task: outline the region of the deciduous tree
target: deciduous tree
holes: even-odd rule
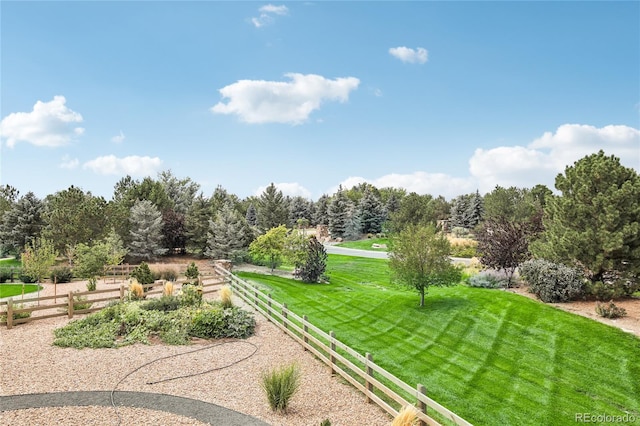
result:
[[[434,286],[446,286],[453,285],[459,282],[461,278],[461,270],[453,265],[449,259],[450,243],[444,235],[436,232],[436,227],[432,225],[422,226],[410,225],[391,237],[391,249],[389,253],[389,266],[395,279],[406,286],[416,289],[420,295],[420,307],[424,306],[424,299],[429,287]]]

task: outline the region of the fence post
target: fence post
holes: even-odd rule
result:
[[[258,294],[257,290],[254,290],[254,305],[257,310],[259,307],[258,300]]]
[[[420,400],[418,400],[418,410],[425,414],[427,413],[427,408],[426,403]],[[426,387],[421,384],[417,384],[417,391],[419,394],[426,395]],[[422,420],[420,420],[419,423],[420,426],[426,426],[426,423]]]
[[[373,369],[370,365],[371,362],[373,362],[373,357],[371,354],[367,352],[365,356],[366,356],[366,372],[367,376],[373,377]],[[366,401],[367,403],[371,403],[374,401],[370,398],[370,394],[373,394],[374,386],[373,388],[373,383],[372,383],[365,379],[366,381],[366,390],[367,388],[366,397]]]
[[[283,325],[285,329],[288,329],[288,322],[287,320],[288,316],[287,311],[287,307],[286,303],[283,303],[282,310],[283,321]]]
[[[335,362],[335,358],[333,354],[334,353],[336,349],[335,338],[335,333],[331,330],[329,334],[330,336],[330,361],[331,373],[332,375],[336,374],[336,372],[333,366],[334,366]]]
[[[73,318],[74,309],[73,298],[73,293],[70,291],[69,290],[68,297],[68,317],[69,319]]]
[[[10,282],[13,283],[14,283],[14,269],[13,265],[10,269]]]
[[[13,325],[13,298],[9,298],[7,302],[7,329],[11,329]]]
[[[121,284],[120,287],[120,301],[122,302],[124,301],[125,289],[124,284]]]
[[[271,312],[272,306],[272,298],[271,293],[268,293],[268,298],[267,302],[268,308],[268,313],[269,317],[267,319],[268,321],[272,321],[270,319],[272,315],[272,310]]]
[[[308,319],[307,315],[303,315],[303,340],[305,344],[304,347],[304,351],[306,351],[308,350],[306,346],[307,345],[308,345],[309,340],[307,336],[308,332],[308,327],[307,323]]]

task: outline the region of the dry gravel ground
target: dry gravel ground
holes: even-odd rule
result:
[[[330,375],[328,367],[308,353],[297,343],[256,313],[257,324],[256,335],[246,340],[257,347],[255,354],[241,362],[225,367],[254,352],[254,347],[245,343],[232,343],[154,363],[124,378],[127,374],[146,363],[165,356],[184,353],[211,343],[200,341],[189,346],[144,345],[140,344],[114,349],[85,349],[59,348],[52,345],[54,329],[68,323],[67,317],[47,319],[16,326],[12,329],[0,328],[0,394],[5,395],[85,390],[96,391],[110,391],[117,385],[117,390],[160,393],[191,398],[215,404],[256,417],[274,426],[281,425],[302,426],[317,425],[328,417],[333,425],[389,425],[391,418],[374,404],[366,404],[364,395]],[[0,413],[0,424],[26,425],[89,424],[118,424],[117,414],[109,407],[67,407],[8,411]],[[302,371],[302,385],[294,397],[286,415],[272,413],[259,384],[261,374],[264,370],[296,361]],[[194,420],[164,413],[159,406],[157,411],[129,408],[117,408],[123,419],[122,425],[157,424],[202,424]],[[210,373],[152,385],[146,382],[205,371],[213,368],[221,368]],[[63,286],[65,291],[86,289],[83,281],[58,286],[58,294]],[[53,294],[53,285],[46,285],[41,295]],[[110,285],[99,281],[98,288]]]

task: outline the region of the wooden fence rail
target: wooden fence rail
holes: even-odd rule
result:
[[[270,294],[266,294],[256,287],[232,274],[228,271],[216,266],[216,271],[225,278],[239,297],[309,351],[330,367],[332,373],[338,374],[365,395],[367,402],[374,402],[395,418],[399,410],[391,404],[396,404],[400,407],[413,404],[406,398],[414,398],[416,407],[419,411],[418,417],[422,425],[440,425],[430,414],[431,410],[456,425],[471,426],[470,423],[427,396],[426,388],[420,383],[415,387],[410,386],[374,362],[371,354],[362,355],[344,343],[337,339],[333,330],[328,333],[310,323],[306,315],[301,317],[288,309],[286,305],[273,299]]]
[[[60,295],[24,298],[17,300],[10,298],[0,302],[0,314],[2,318],[0,325],[5,325],[9,329],[16,325],[44,319],[65,316],[72,318],[76,315],[100,311],[105,305],[97,306],[93,304],[118,300],[123,301],[126,294],[126,285],[121,285],[113,288],[79,292],[69,292],[65,295]],[[203,296],[217,291],[219,286],[226,281],[216,274],[209,273],[201,279],[208,281],[201,281],[203,288]],[[164,282],[160,281],[152,284],[144,285],[145,298],[162,295]],[[54,312],[41,315],[13,319],[14,315],[22,313],[31,313],[45,310]],[[84,309],[75,309],[74,306],[90,303],[91,307]],[[173,283],[177,286],[187,280],[179,280]],[[54,303],[41,304],[41,302],[51,301],[52,299]],[[64,302],[57,302],[57,299],[66,299]]]

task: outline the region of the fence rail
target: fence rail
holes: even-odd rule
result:
[[[238,296],[257,311],[330,367],[332,374],[338,374],[364,394],[367,402],[374,402],[395,418],[399,410],[391,404],[397,404],[401,407],[414,404],[406,398],[414,398],[418,411],[418,418],[422,425],[437,425],[441,424],[430,415],[432,411],[456,425],[471,426],[469,422],[427,396],[425,387],[420,383],[415,387],[410,386],[374,362],[371,354],[362,355],[346,344],[337,339],[333,330],[328,333],[312,324],[305,315],[301,317],[288,309],[287,304],[275,301],[272,296],[216,265],[216,271],[225,278]],[[395,387],[399,392],[390,387]]]
[[[0,302],[0,326],[5,324],[8,330],[15,325],[51,318],[66,316],[71,319],[74,315],[83,314],[99,311],[105,307],[107,302],[118,300],[123,301],[125,297],[125,286],[122,284],[116,287],[91,291],[71,292],[49,296],[23,298],[16,300],[9,298]],[[225,283],[224,279],[214,272],[210,272],[200,277],[204,295],[216,292],[219,285]],[[143,286],[146,298],[162,295],[164,280]],[[90,303],[92,305],[85,309],[75,309],[77,305]],[[41,315],[30,315],[34,312],[49,311]],[[29,317],[19,318],[20,314],[28,313]],[[187,281],[179,280],[173,284],[178,285]],[[66,299],[64,302],[58,302],[57,299]],[[14,315],[19,316],[14,320]]]

